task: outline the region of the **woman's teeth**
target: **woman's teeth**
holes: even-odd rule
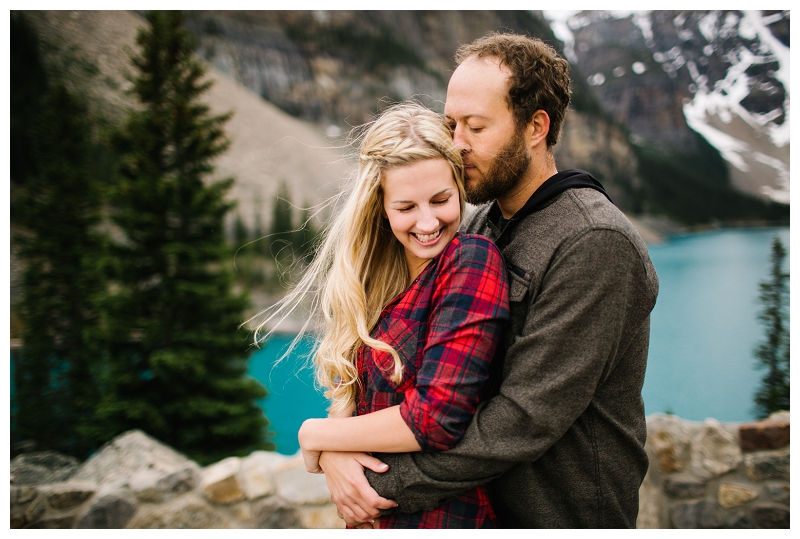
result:
[[[419,235],[421,234],[414,233],[415,236],[420,242],[425,243],[432,241],[438,237],[441,231],[441,229],[432,234],[424,235]]]

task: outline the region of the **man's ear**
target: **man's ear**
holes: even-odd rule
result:
[[[546,144],[546,138],[549,133],[550,123],[549,115],[543,110],[540,109],[535,111],[527,127],[526,132],[528,140],[528,147],[532,148],[537,146],[543,142]]]

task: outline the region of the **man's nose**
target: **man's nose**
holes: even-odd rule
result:
[[[458,150],[462,153],[469,151],[470,147],[466,139],[465,132],[465,127],[457,125],[453,130],[453,140],[454,144]]]

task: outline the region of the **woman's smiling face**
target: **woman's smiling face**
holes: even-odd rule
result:
[[[410,280],[416,278],[429,261],[441,253],[455,235],[460,223],[460,204],[459,195],[450,164],[443,158],[433,158],[402,166],[387,169],[384,173],[382,183],[385,213],[395,236],[403,245],[410,272]]]

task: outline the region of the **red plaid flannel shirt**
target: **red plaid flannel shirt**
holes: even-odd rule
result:
[[[505,267],[500,253],[491,241],[481,236],[458,233],[442,253],[431,261],[409,287],[386,306],[371,336],[393,346],[404,364],[404,375],[399,385],[389,380],[395,365],[390,354],[362,346],[357,358],[361,381],[357,399],[356,415],[362,415],[399,404],[401,415],[414,434],[423,451],[447,450],[455,445],[463,435],[473,416],[480,397],[484,397],[489,368],[504,325],[510,318]],[[381,517],[381,528],[482,528],[486,519],[493,525],[494,518],[485,487],[480,486],[431,511]]]

